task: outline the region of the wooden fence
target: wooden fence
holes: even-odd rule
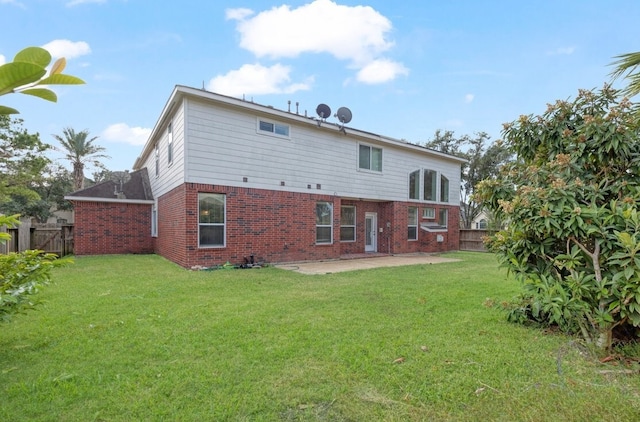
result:
[[[12,238],[4,244],[0,244],[0,253],[19,252],[26,250],[33,249],[42,250],[48,253],[53,253],[62,256],[73,254],[73,225],[47,225],[31,224],[30,220],[24,219],[18,227],[12,229],[2,228],[1,230],[10,234]]]
[[[491,234],[491,232],[487,230],[469,229],[460,229],[460,242],[459,249],[465,251],[477,251],[486,252],[487,250],[484,245],[483,238]]]

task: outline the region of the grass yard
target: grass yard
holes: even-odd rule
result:
[[[622,374],[624,368],[603,364],[571,338],[509,324],[498,307],[490,304],[509,300],[520,287],[500,269],[492,255],[477,253],[447,254],[462,261],[454,263],[387,268],[312,276],[274,268],[191,272],[156,256],[106,256],[76,259],[76,264],[55,271],[55,282],[37,296],[45,302],[38,309],[0,327],[0,420],[5,421],[317,421],[419,421],[430,420],[579,421],[640,420],[640,376]]]

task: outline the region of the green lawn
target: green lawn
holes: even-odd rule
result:
[[[498,267],[492,254],[454,253],[461,262],[389,268],[311,276],[274,268],[191,272],[156,256],[112,256],[77,258],[75,265],[55,270],[55,282],[37,296],[45,302],[38,309],[0,327],[0,421],[217,421],[221,420],[272,421],[393,421],[422,420],[587,421],[602,420],[631,421],[640,419],[640,377],[615,372],[626,368],[602,364],[572,339],[505,322],[502,310],[490,304],[510,299],[520,287]]]

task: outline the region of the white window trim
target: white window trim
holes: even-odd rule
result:
[[[151,236],[153,237],[157,237],[158,235],[158,228],[157,207],[157,201],[152,205],[151,224]]]
[[[317,201],[315,209],[313,211],[317,213],[317,203],[325,203],[329,204],[331,208],[331,215],[330,224],[316,224],[316,240],[315,245],[333,245],[334,243],[333,223],[334,211],[334,203],[327,201]],[[329,242],[318,242],[318,235],[317,230],[319,227],[324,228],[330,227],[330,238]]]
[[[258,117],[256,120],[256,132],[261,135],[271,136],[273,137],[291,140],[291,125],[282,123],[272,120]],[[267,123],[273,125],[274,131],[268,131],[261,129],[260,124],[262,122]],[[275,132],[277,126],[286,127],[287,129],[287,135],[280,134]]]
[[[410,222],[408,222],[407,229],[411,228],[415,228],[415,234],[416,232],[415,238],[409,238],[407,239],[409,242],[418,241],[419,237],[419,231],[418,229],[419,225],[418,210],[419,210],[417,206],[410,206],[407,210],[408,215],[409,213],[409,209],[415,209],[415,214],[416,220],[415,224],[410,224]],[[408,235],[408,230],[407,233]]]
[[[159,144],[157,143],[156,142],[154,150],[155,170],[155,177],[158,178],[160,174],[160,163]]]
[[[174,150],[173,133],[172,122],[169,122],[167,128],[168,143],[167,146],[167,154],[168,166],[170,167],[172,164],[174,160]]]
[[[226,202],[227,196],[226,194],[222,194],[210,192],[200,192],[197,197],[198,203],[197,202],[198,228],[198,249],[218,249],[226,247],[226,238],[227,230],[226,223],[227,207]],[[224,219],[223,223],[200,223],[199,219],[200,213],[200,194],[210,194],[223,195],[224,199]],[[200,226],[223,226],[223,245],[200,245]]]
[[[342,221],[340,224],[340,229],[341,231],[343,227],[352,227],[354,230],[354,238],[351,240],[342,240],[341,232],[340,235],[340,242],[345,243],[352,243],[357,241],[357,213],[356,206],[354,205],[341,205],[341,213],[342,211],[342,207],[348,207],[353,208],[354,218],[353,225],[342,225]]]
[[[425,219],[433,219],[435,220],[436,213],[435,212],[435,208],[433,207],[425,207],[424,209],[423,207],[422,218]]]
[[[356,165],[357,171],[365,172],[367,173],[381,175],[383,174],[385,168],[384,163],[384,149],[383,147],[365,143],[357,143]],[[381,166],[383,170],[375,170],[363,168],[360,167],[360,146],[364,146],[369,147],[370,151],[370,167],[372,160],[371,160],[372,156],[371,152],[373,148],[381,150],[382,159]]]

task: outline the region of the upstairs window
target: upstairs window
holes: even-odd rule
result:
[[[359,158],[358,165],[360,169],[370,170],[375,171],[382,172],[382,149],[366,145],[359,145]]]
[[[440,192],[440,201],[443,202],[449,202],[449,180],[445,176],[441,175]]]
[[[173,140],[172,127],[172,123],[169,123],[168,127],[167,128],[168,144],[167,153],[168,160],[168,164],[171,165],[173,160]]]
[[[409,174],[409,199],[420,200],[420,170],[417,170]]]
[[[355,206],[341,206],[340,237],[340,241],[345,242],[352,242],[356,240],[355,236],[356,232],[356,210]]]
[[[423,179],[423,199],[426,201],[436,201],[437,181],[437,175],[436,171],[425,169]]]
[[[155,149],[155,176],[158,177],[159,175],[159,161],[160,163],[159,154],[159,147],[157,143],[156,142]]]
[[[259,132],[271,134],[283,137],[289,138],[290,132],[290,127],[287,125],[260,119],[258,121],[258,128]]]

